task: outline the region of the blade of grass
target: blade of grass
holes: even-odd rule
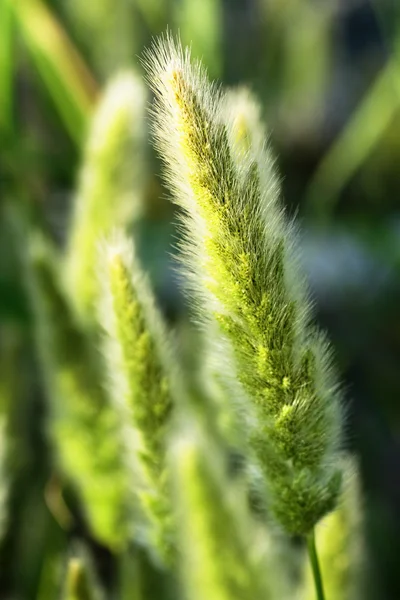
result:
[[[13,22],[11,4],[11,0],[3,0],[0,3],[0,88],[1,92],[0,97],[0,131],[7,136],[12,133],[14,126],[13,101],[13,80],[14,76],[13,63],[13,54],[14,50],[13,45]]]
[[[306,210],[313,216],[323,221],[329,219],[339,195],[379,141],[394,117],[399,108],[400,100],[400,85],[398,79],[397,67],[393,61],[389,61],[379,74],[354,114],[341,133],[336,139],[320,163],[306,193],[305,204]]]
[[[317,600],[325,600],[324,588],[317,550],[315,540],[315,534],[313,529],[307,538],[307,547],[311,566],[314,579],[316,595]]]
[[[12,5],[22,36],[38,72],[54,102],[67,130],[72,138],[77,144],[81,142],[87,121],[97,93],[97,86],[91,74],[77,50],[56,18],[41,0],[20,0]]]

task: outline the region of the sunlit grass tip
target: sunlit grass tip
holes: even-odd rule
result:
[[[119,415],[105,393],[97,348],[93,346],[93,340],[82,331],[77,324],[68,302],[63,293],[59,277],[58,265],[48,245],[41,236],[31,234],[31,238],[27,242],[26,271],[27,287],[30,294],[35,322],[36,343],[45,386],[48,411],[47,431],[57,457],[57,464],[66,480],[72,483],[78,494],[92,534],[110,548],[121,549],[129,542],[128,476],[125,466]]]
[[[103,95],[95,112],[88,133],[73,211],[66,261],[66,276],[67,288],[80,316],[91,321],[94,311],[98,289],[96,270],[97,243],[102,236],[106,235],[116,226],[127,228],[144,210],[143,193],[146,176],[146,126],[145,115],[146,93],[143,83],[134,71],[126,71],[121,73],[111,80]]]

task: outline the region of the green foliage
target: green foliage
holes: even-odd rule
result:
[[[94,2],[82,2],[78,0],[66,0],[64,10],[69,20],[80,37],[82,43],[90,57],[97,73],[104,78],[112,76],[117,70],[128,66],[137,49],[137,33],[135,25],[135,12],[134,3],[129,0],[120,0],[117,4],[111,0],[98,0]]]
[[[13,128],[14,121],[13,106],[13,61],[14,33],[14,20],[10,0],[3,0],[0,6],[0,89],[2,90],[0,104],[0,136],[7,136]]]
[[[4,415],[1,415],[0,420],[0,482],[1,480],[0,489],[0,536],[2,536],[5,529],[7,518],[8,481],[7,463],[8,453],[7,430],[7,424]]]
[[[11,462],[10,452],[12,445],[10,419],[12,404],[15,399],[15,380],[16,376],[14,363],[15,357],[15,352],[2,342],[0,345],[0,541],[3,537],[7,522],[7,505],[9,494],[10,464]],[[0,331],[4,338],[4,330]],[[9,345],[14,347],[15,343]]]
[[[211,73],[215,77],[220,77],[222,69],[221,50],[222,42],[221,35],[222,31],[221,24],[223,17],[223,8],[221,0],[203,0],[201,4],[193,2],[190,0],[184,0],[177,4],[175,9],[177,13],[176,20],[178,24],[184,24],[181,30],[182,40],[182,44],[190,46],[195,57],[200,59],[206,63]]]
[[[293,550],[280,554],[292,535],[311,539],[315,527],[328,599],[354,600],[358,565],[357,501],[348,509],[346,484],[341,496],[340,444],[343,416],[328,341],[313,325],[311,305],[299,268],[296,227],[281,208],[279,178],[265,132],[260,105],[246,88],[226,92],[208,80],[203,66],[169,36],[158,41],[144,58],[156,100],[152,117],[159,153],[166,166],[166,179],[183,219],[182,263],[187,273],[189,302],[204,329],[198,362],[202,374],[188,374],[198,385],[187,385],[174,345],[138,257],[135,237],[143,211],[148,163],[144,109],[147,96],[142,82],[131,68],[111,79],[90,122],[96,87],[72,43],[44,2],[22,0],[14,6],[4,0],[0,14],[7,16],[0,25],[0,44],[6,51],[1,61],[5,114],[10,113],[12,90],[10,51],[12,18],[16,20],[25,44],[71,136],[79,144],[89,124],[65,251],[42,241],[50,236],[38,235],[38,219],[19,218],[26,226],[22,247],[31,318],[44,384],[45,437],[50,441],[49,467],[36,492],[45,523],[54,518],[65,531],[43,549],[56,565],[61,554],[60,547],[70,535],[88,538],[98,552],[96,570],[102,575],[101,550],[118,573],[106,576],[109,597],[126,599],[257,600],[312,597],[310,571],[301,582],[291,576]],[[139,2],[134,12],[127,0],[115,6],[107,0],[91,5],[70,0],[66,9],[72,19],[86,27],[84,35],[98,39],[92,58],[101,76],[114,71],[115,64],[127,63],[137,42],[125,35],[131,13],[151,26],[162,22],[159,0]],[[189,21],[182,37],[193,40],[194,53],[204,53],[214,74],[222,71],[220,27],[223,3],[207,0],[199,10],[188,0],[175,7],[176,20]],[[71,558],[62,590],[65,600],[94,600],[100,593],[83,556]],[[8,453],[8,438],[2,433],[11,401],[3,404],[0,380],[0,526],[7,495],[7,477],[2,473],[3,459]],[[44,600],[54,594],[54,573],[40,582]],[[121,34],[121,44],[115,56],[106,56]],[[57,480],[58,506],[48,489]],[[303,40],[306,57],[311,50]]]
[[[321,220],[328,219],[340,193],[354,174],[365,161],[393,120],[398,111],[399,103],[399,91],[396,87],[395,82],[397,77],[395,65],[390,61],[376,77],[372,86],[368,90],[348,124],[321,161],[308,189],[306,199],[308,210]]]
[[[82,139],[93,102],[96,91],[96,86],[87,68],[66,33],[60,26],[53,14],[41,0],[21,0],[10,3],[18,27],[41,79],[52,98],[59,112],[72,139],[79,144]]]

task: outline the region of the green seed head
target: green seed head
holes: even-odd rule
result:
[[[143,211],[143,188],[145,168],[144,153],[146,134],[144,116],[146,94],[142,83],[135,73],[127,71],[114,78],[106,90],[93,117],[83,158],[83,165],[79,179],[72,220],[72,225],[66,262],[66,285],[78,314],[82,318],[92,323],[98,291],[98,280],[96,273],[97,246],[99,239],[110,233],[115,226],[126,227]]]
[[[272,580],[269,561],[265,559],[264,549],[248,513],[244,491],[228,480],[223,462],[220,455],[209,439],[205,439],[195,430],[190,429],[174,440],[170,461],[175,493],[178,531],[180,564],[182,580],[187,597],[193,600],[254,600],[271,598]]]
[[[320,518],[334,506],[340,486],[340,469],[336,468],[341,426],[341,413],[336,384],[330,368],[330,350],[325,340],[310,324],[310,304],[306,287],[299,274],[295,230],[280,206],[278,181],[270,154],[261,140],[262,123],[258,122],[256,109],[246,111],[244,119],[245,141],[234,110],[227,110],[227,102],[217,87],[209,82],[200,63],[191,64],[189,53],[168,37],[158,42],[146,58],[149,77],[156,96],[154,112],[156,140],[176,202],[181,206],[185,237],[182,244],[183,258],[200,319],[207,324],[211,321],[217,324],[217,335],[231,350],[233,358],[227,378],[237,377],[241,385],[249,442],[265,475],[272,510],[285,529],[292,534],[306,534]]]
[[[123,547],[129,539],[128,481],[121,438],[121,425],[119,415],[103,390],[99,357],[94,350],[93,342],[77,325],[63,293],[48,253],[42,244],[33,243],[30,247],[30,260],[27,265],[29,284],[36,324],[36,336],[49,409],[49,431],[62,471],[77,489],[94,535],[108,546],[117,549]]]
[[[164,559],[168,559],[172,551],[171,528],[171,512],[168,499],[167,480],[167,467],[165,459],[165,440],[171,416],[173,404],[171,388],[177,385],[170,362],[170,351],[166,331],[148,284],[137,261],[132,244],[120,233],[113,236],[106,244],[101,256],[101,269],[104,292],[100,306],[100,322],[106,325],[106,335],[104,339],[105,355],[109,373],[109,386],[111,394],[122,410],[122,418],[126,425],[125,438],[128,444],[128,452],[132,459],[134,492],[141,517],[145,540]]]

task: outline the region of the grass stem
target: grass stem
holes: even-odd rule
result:
[[[323,583],[318,556],[315,538],[314,528],[307,537],[307,547],[314,580],[317,600],[325,600],[325,597]]]

